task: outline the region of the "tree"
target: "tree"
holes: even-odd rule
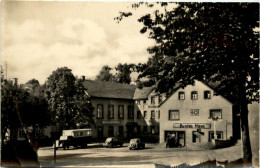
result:
[[[17,88],[12,85],[8,82],[4,83],[6,84],[2,84],[1,91],[1,130],[2,144],[4,141],[7,130],[15,130],[19,127],[21,126],[21,125],[17,111],[16,107],[16,103],[14,100],[14,98],[16,94]],[[15,140],[16,139],[13,135],[15,134],[12,134],[10,138],[11,140]]]
[[[133,64],[125,64],[127,63],[123,64],[119,63],[117,66],[116,68],[115,66],[116,71],[118,72],[116,76],[116,81],[119,83],[130,84],[131,80],[130,74],[134,71],[135,67],[135,65]]]
[[[66,67],[62,67],[52,72],[52,73],[48,78],[46,85],[47,90],[48,94],[48,103],[53,116],[52,117],[54,122],[60,124],[61,129],[75,128],[77,124],[81,122],[81,119],[87,118],[89,122],[92,117],[92,107],[88,98],[85,93],[85,89],[81,81],[76,81],[76,80],[70,69]]]
[[[97,76],[96,75],[96,80],[104,81],[108,81],[113,82],[115,81],[115,77],[114,76],[110,71],[113,69],[107,65],[106,65],[104,66],[103,66],[101,70]]]
[[[12,84],[11,82],[6,81],[2,84],[1,95],[1,126],[2,142],[4,142],[6,132],[9,128],[11,134],[9,139],[14,143],[17,139],[17,130],[22,127],[25,129],[28,137],[33,144],[34,141],[34,133],[29,133],[28,127],[32,126],[34,129],[37,124],[41,128],[47,126],[50,122],[50,117],[47,102],[45,98],[34,96],[30,94],[26,91]]]
[[[251,162],[252,156],[250,145],[248,123],[248,111],[247,104],[253,101],[259,101],[258,93],[259,89],[259,73],[258,69],[259,43],[259,31],[254,28],[259,28],[259,3],[179,3],[175,4],[162,2],[157,4],[164,10],[155,9],[153,13],[146,14],[137,20],[144,25],[140,32],[143,33],[149,33],[149,38],[154,39],[156,44],[148,49],[148,52],[154,56],[145,64],[141,65],[139,69],[142,73],[139,77],[150,77],[150,84],[156,84],[158,91],[164,92],[169,90],[177,82],[182,86],[193,83],[195,79],[205,82],[212,82],[217,84],[215,89],[221,94],[228,95],[239,107],[240,111],[242,135],[243,147],[243,159],[245,163]],[[122,17],[132,15],[131,11],[120,14],[116,19],[120,21]],[[155,4],[145,3],[148,7],[154,7]],[[133,4],[135,8],[144,3]]]
[[[30,80],[26,82],[26,84],[30,84],[38,86],[39,85],[40,85],[38,80],[33,78],[33,79]]]

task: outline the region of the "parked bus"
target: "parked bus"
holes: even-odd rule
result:
[[[58,143],[58,147],[62,147],[64,149],[69,148],[69,146],[78,147],[87,147],[87,144],[91,142],[92,138],[92,129],[75,129],[71,130],[63,130],[62,135],[59,140]]]

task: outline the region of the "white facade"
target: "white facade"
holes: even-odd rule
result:
[[[216,139],[227,139],[233,136],[232,127],[232,103],[223,97],[214,95],[214,90],[201,82],[195,81],[194,85],[189,85],[184,88],[180,88],[176,91],[163,102],[159,107],[160,111],[160,143],[165,142],[167,135],[172,134],[176,135],[181,146],[200,145],[209,142],[214,136],[214,123],[217,136],[216,134]],[[213,121],[212,117],[216,119],[216,121]]]

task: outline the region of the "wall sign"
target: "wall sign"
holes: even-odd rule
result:
[[[209,129],[211,128],[211,124],[209,123],[174,123],[173,126],[173,128],[189,128],[204,129]]]
[[[199,109],[190,109],[190,115],[193,116],[199,116]]]

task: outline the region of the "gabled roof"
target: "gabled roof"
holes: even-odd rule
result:
[[[87,92],[90,97],[108,98],[123,99],[132,99],[133,101],[134,94],[136,87],[135,85],[124,84],[111,82],[102,81],[92,80],[85,80],[83,83],[85,88],[87,89]]]
[[[181,88],[180,86],[176,86],[176,87],[171,93],[159,106],[159,107],[163,105],[171,96]],[[203,82],[196,80],[196,81],[201,83],[205,85],[207,87],[208,87],[214,91],[214,89],[211,85],[207,84],[206,84]],[[230,103],[230,104],[234,104],[233,103],[223,96],[221,95],[217,95],[220,96]],[[188,85],[186,86],[182,89],[186,89],[184,88],[188,86]]]
[[[149,87],[143,87],[142,89],[136,88],[135,91],[134,96],[134,100],[148,99],[148,95],[153,91],[155,87],[153,86]]]

